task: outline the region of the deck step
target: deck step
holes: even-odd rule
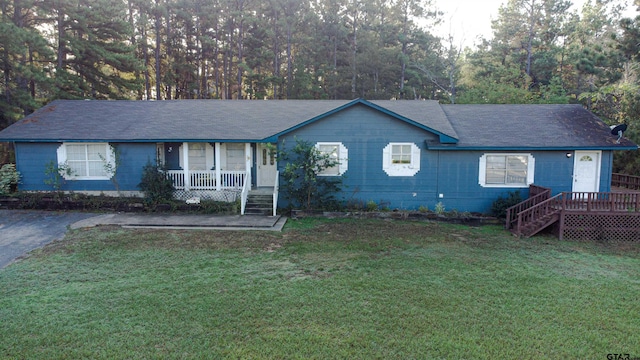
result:
[[[559,212],[557,213],[551,214],[543,217],[533,222],[528,223],[524,225],[521,231],[521,235],[528,238],[536,234],[557,222],[560,218]]]

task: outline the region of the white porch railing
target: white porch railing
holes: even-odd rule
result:
[[[273,216],[276,216],[277,207],[279,192],[279,171],[276,171],[276,175],[274,184],[273,197]]]
[[[241,199],[241,215],[244,215],[249,192],[251,189],[251,172],[247,170],[245,180],[242,188]]]
[[[218,188],[216,180],[216,171],[212,170],[191,170],[187,173],[189,177],[188,190],[217,190]],[[219,173],[221,173],[220,190],[237,189],[241,189],[245,183],[247,172],[243,171],[226,171],[224,170]],[[185,175],[185,170],[166,170],[167,177],[173,182],[173,187],[177,190],[186,190]]]

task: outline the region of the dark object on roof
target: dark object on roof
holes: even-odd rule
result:
[[[626,132],[627,128],[627,125],[625,124],[618,124],[620,125],[612,126],[611,127],[611,134],[614,135],[618,135],[618,137],[616,141],[617,144],[619,144],[625,130]]]

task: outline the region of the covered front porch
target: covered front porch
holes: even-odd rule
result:
[[[255,188],[270,189],[273,195],[273,216],[277,205],[278,189],[278,175],[275,155],[269,145],[260,143],[188,142],[180,143],[157,143],[157,162],[166,169],[166,175],[171,181],[175,190],[174,195],[177,199],[185,200],[198,199],[207,199],[230,202],[241,200],[241,213],[244,214],[250,190]]]

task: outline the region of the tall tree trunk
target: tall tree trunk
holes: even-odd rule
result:
[[[161,36],[160,32],[161,26],[161,21],[160,0],[156,0],[155,3],[155,66],[155,78],[156,100],[161,100],[161,65],[160,58]]]
[[[526,63],[526,72],[527,76],[531,77],[531,68],[532,48],[532,44],[534,35],[535,21],[535,6],[536,0],[531,0],[530,4],[529,13],[529,23],[527,43],[526,54],[527,52]]]
[[[10,76],[10,72],[11,66],[9,56],[9,47],[4,45],[3,56],[3,63],[4,85],[4,93],[6,102],[9,103],[11,102],[11,93],[9,85],[11,77]],[[2,22],[8,22],[7,5],[7,1],[2,1]]]
[[[289,16],[286,16],[287,36],[287,45],[286,49],[287,59],[287,75],[286,94],[286,98],[289,99],[291,98],[291,94],[293,83],[293,72],[292,49],[292,31]]]
[[[357,63],[356,65],[357,57],[357,45],[358,18],[359,14],[358,9],[358,0],[354,0],[353,22],[352,50],[352,62],[351,66],[352,68],[351,89],[352,99],[357,97],[356,93],[357,77]]]
[[[136,23],[133,17],[133,0],[128,0],[127,5],[129,9],[129,25],[131,28],[131,37],[129,40],[131,44],[135,50],[137,56],[138,43],[136,39]],[[136,69],[133,74],[136,80],[136,81],[140,81],[140,70]],[[138,87],[138,94],[136,98],[138,100],[142,100],[143,92],[142,88]]]
[[[166,41],[165,45],[166,49],[167,65],[167,71],[173,74],[170,64],[171,64],[172,60],[173,44],[172,39],[171,12],[167,8],[166,15]],[[166,84],[166,99],[170,100],[174,98],[172,84],[173,86],[173,80],[169,80]]]
[[[56,70],[61,72],[64,66],[65,58],[65,40],[64,17],[65,17],[62,8],[58,2],[57,17],[57,35],[58,39],[57,50],[57,65]]]
[[[272,82],[273,88],[273,99],[279,99],[279,91],[278,82],[280,78],[280,64],[279,60],[280,46],[279,42],[278,19],[278,11],[276,7],[272,2],[272,6],[274,14],[273,21],[274,35],[273,54],[274,52],[273,75],[276,80]]]
[[[244,8],[245,0],[238,0],[238,14],[239,18],[238,27],[238,42],[237,47],[238,51],[237,70],[237,99],[243,99],[242,87],[243,88],[242,80],[243,74],[242,62],[243,64],[244,28]]]
[[[141,22],[141,28],[142,50],[144,62],[144,68],[145,90],[146,100],[152,100],[150,77],[149,69],[150,65],[149,52],[147,40],[147,35],[146,24],[147,26],[146,15]]]

